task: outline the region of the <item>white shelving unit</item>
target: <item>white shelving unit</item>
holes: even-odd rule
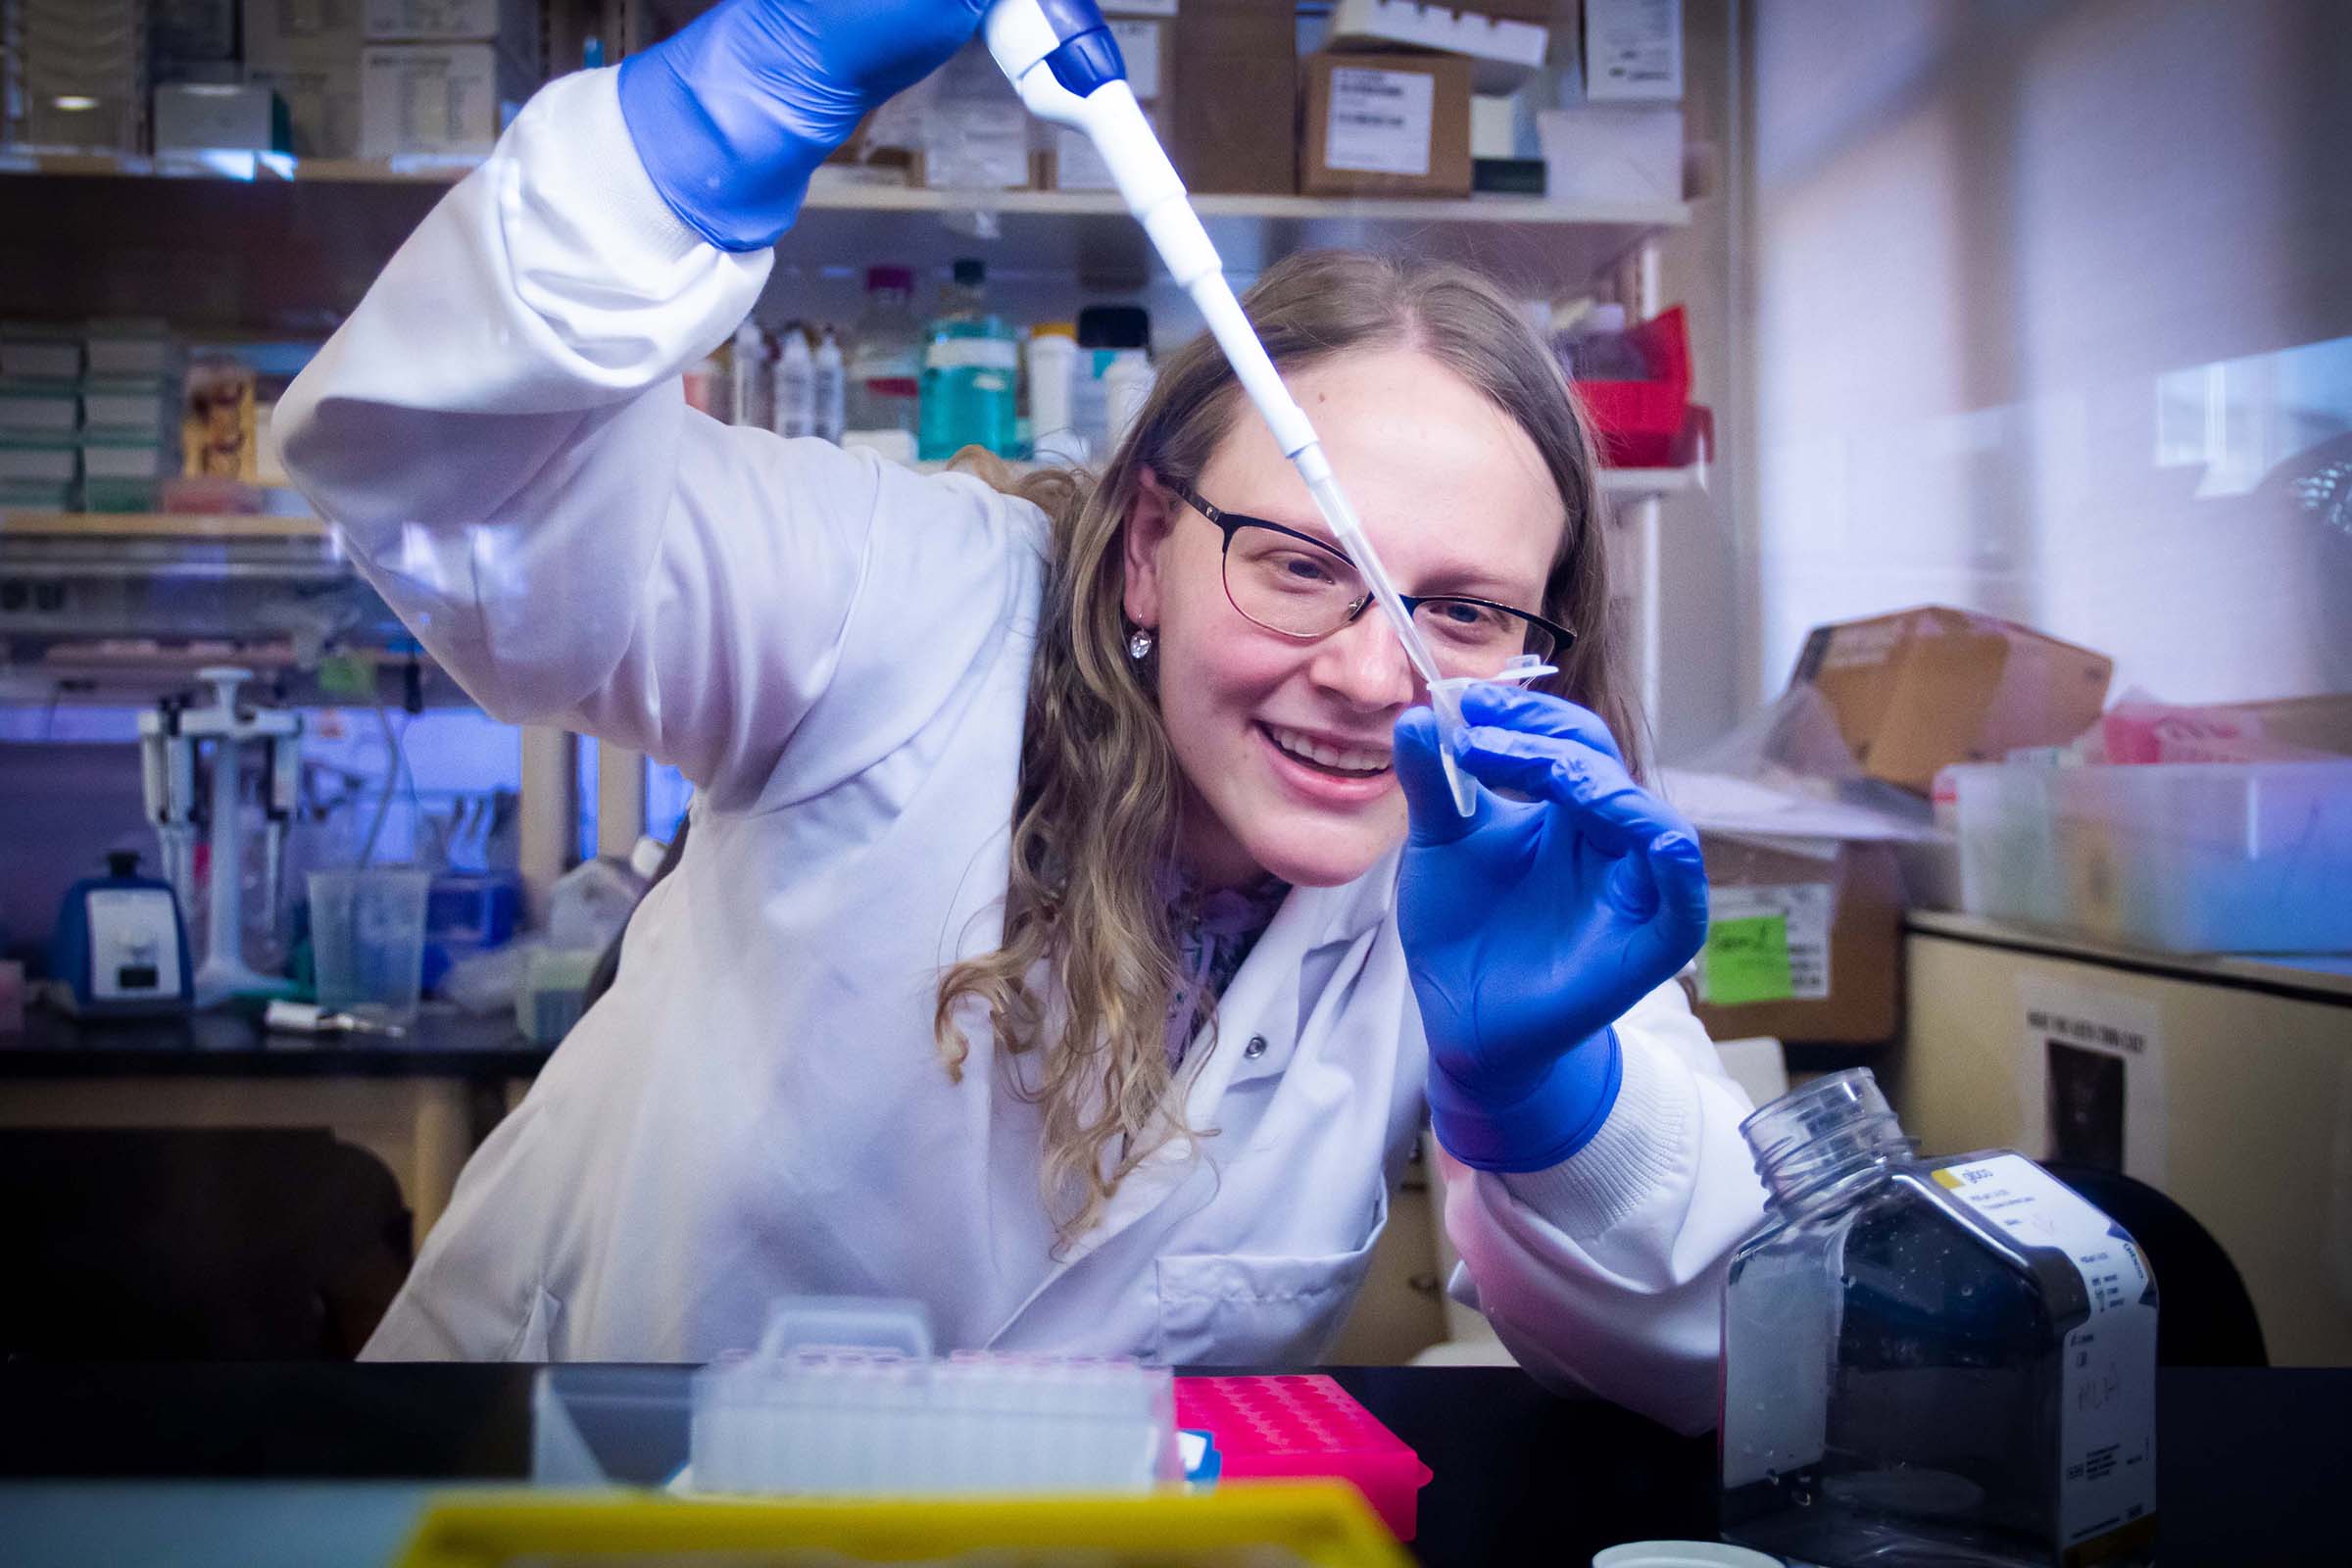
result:
[[[58,316],[147,315],[224,334],[321,335],[356,303],[391,252],[466,167],[443,163],[321,161],[254,154],[171,158],[0,154],[0,204],[40,220],[0,226],[0,297]],[[1040,318],[1068,312],[1084,299],[1146,304],[1164,342],[1197,328],[1190,303],[1161,276],[1141,231],[1111,193],[1041,191],[960,192],[878,185],[829,172],[818,179],[780,253],[761,317],[851,319],[863,268],[889,262],[940,276],[956,256],[983,257],[1010,314]],[[1237,284],[1301,247],[1354,246],[1469,263],[1532,298],[1597,288],[1616,294],[1639,318],[1658,309],[1656,243],[1691,220],[1687,203],[1567,204],[1508,195],[1438,200],[1200,194],[1195,203]],[[1613,502],[1643,702],[1654,707],[1658,689],[1657,562],[1660,498],[1705,485],[1704,468],[1607,471],[1602,482]],[[525,779],[567,782],[556,793],[525,789],[524,829],[535,869],[560,868],[571,841],[570,770],[556,754],[569,739],[533,731],[525,736]],[[601,802],[600,828],[607,845],[624,847],[636,834],[617,794]],[[150,540],[173,531],[172,518],[140,522]],[[0,530],[22,536],[34,519],[0,517]]]

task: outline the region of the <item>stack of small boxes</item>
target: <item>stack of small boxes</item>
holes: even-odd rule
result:
[[[242,0],[242,42],[245,79],[249,84],[272,90],[284,106],[290,128],[289,151],[305,159],[348,159],[358,156],[360,133],[360,0]]]
[[[271,85],[245,80],[238,45],[239,0],[150,0],[149,45],[150,74],[155,84],[152,111],[152,148],[160,156],[190,152],[291,152],[286,109]]]
[[[146,137],[148,24],[147,0],[0,0],[0,60],[7,78],[0,81],[0,142],[36,148],[135,153],[144,151]]]
[[[176,457],[167,440],[178,415],[177,346],[161,323],[145,321],[96,322],[81,330],[13,324],[0,328],[0,509],[124,512],[153,510],[162,478]]]
[[[364,157],[478,159],[490,153],[500,131],[542,75],[542,55],[538,8],[531,0],[364,0],[361,148]]]

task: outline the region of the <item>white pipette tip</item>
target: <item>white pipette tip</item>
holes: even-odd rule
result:
[[[1522,654],[1514,657],[1493,677],[1446,677],[1427,682],[1432,707],[1439,722],[1441,761],[1457,809],[1465,818],[1475,813],[1477,781],[1461,768],[1456,758],[1466,747],[1466,724],[1461,711],[1461,698],[1467,687],[1484,682],[1519,686],[1558,671],[1534,655]]]

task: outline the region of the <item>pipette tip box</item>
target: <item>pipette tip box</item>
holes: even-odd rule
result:
[[[1335,1477],[1355,1487],[1399,1541],[1411,1541],[1416,1533],[1418,1493],[1433,1475],[1416,1453],[1327,1375],[1184,1377],[1175,1381],[1175,1415],[1179,1428],[1210,1432],[1222,1460],[1222,1483],[1255,1479]]]

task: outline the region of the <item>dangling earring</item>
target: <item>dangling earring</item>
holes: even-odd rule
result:
[[[1140,662],[1150,655],[1154,645],[1154,635],[1150,629],[1139,628],[1131,635],[1127,646],[1131,659]]]

